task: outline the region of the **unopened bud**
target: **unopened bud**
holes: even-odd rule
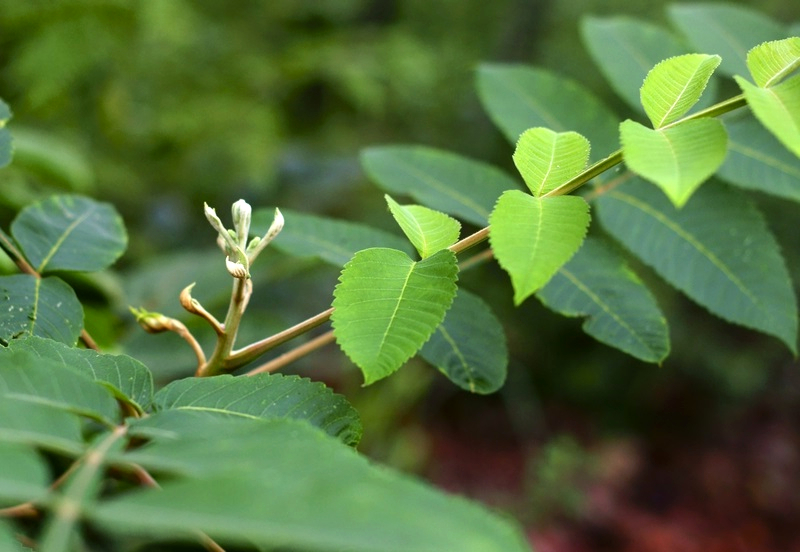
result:
[[[150,312],[143,309],[138,310],[133,307],[129,307],[130,311],[135,317],[137,321],[143,329],[149,333],[159,333],[172,330],[176,321],[162,314],[154,312]]]

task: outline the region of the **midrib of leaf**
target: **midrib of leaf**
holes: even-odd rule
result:
[[[789,121],[796,132],[800,132],[796,124],[792,115],[792,111],[786,107],[785,103],[781,100],[780,96],[776,94],[772,88],[767,88],[763,90],[765,90],[774,97],[784,114],[786,119]]]
[[[800,65],[800,58],[794,62],[786,66],[771,77],[765,84],[764,88],[768,88],[772,86],[775,82],[782,80],[785,76],[790,74],[796,70]]]
[[[439,330],[446,342],[450,344],[458,359],[464,371],[468,374],[470,391],[475,393],[474,376],[473,378],[474,370],[471,369],[469,364],[466,360],[456,342],[442,324],[439,329]]]
[[[30,318],[30,326],[29,331],[30,335],[34,335],[34,331],[35,329],[38,316],[39,298],[42,281],[42,278],[36,276],[35,281],[33,310],[33,312]]]
[[[417,264],[416,262],[412,262],[404,281],[396,305],[387,325],[386,329],[381,339],[378,349],[378,357],[382,354],[388,336],[397,317],[397,313],[403,300],[403,297],[406,291],[407,286],[412,273]]]
[[[183,405],[167,409],[169,410],[184,410],[202,412],[209,412],[230,415],[250,419],[262,419],[257,416],[233,410],[229,410],[222,408],[209,407],[205,406],[201,407],[189,405]]]
[[[560,272],[580,290],[584,293],[604,312],[612,318],[622,327],[639,343],[645,348],[652,351],[652,347],[641,339],[636,331],[620,317],[607,304],[578,278],[573,273],[563,267]]]
[[[674,172],[677,176],[677,182],[680,183],[681,181],[681,177],[680,164],[678,161],[678,156],[675,148],[672,142],[667,134],[662,132],[661,134],[664,138],[672,154],[671,158],[674,170]]]
[[[662,117],[656,126],[657,129],[664,126],[664,122],[674,110],[676,106],[684,95],[689,85],[692,81],[692,78],[697,74],[697,70],[695,70],[694,75],[688,79],[686,83],[683,87],[681,91],[671,105],[667,111]]]
[[[426,235],[423,231],[422,227],[419,222],[418,218],[412,214],[409,214],[420,238],[422,247],[421,248],[420,256],[424,256],[424,253],[428,252],[428,240]]]
[[[782,163],[774,157],[772,157],[747,146],[746,144],[729,139],[729,149],[742,154],[752,159],[774,168],[791,177],[800,179],[800,170],[790,165]]]
[[[62,234],[56,241],[42,261],[37,269],[39,273],[43,272],[47,264],[70,234],[74,231],[74,229],[94,212],[94,207],[93,207],[78,217],[74,222],[67,226]]]
[[[558,137],[556,135],[556,139],[552,141],[551,147],[550,158],[548,167],[540,184],[538,190],[537,197],[542,195],[545,185],[549,176],[553,170],[555,162],[556,150],[556,146],[558,141]]]
[[[642,211],[655,219],[688,243],[707,259],[721,272],[755,305],[763,312],[765,312],[760,306],[757,300],[736,275],[729,270],[725,264],[710,251],[708,250],[690,234],[685,232],[668,218],[664,216],[659,212],[653,209],[648,205],[627,194],[622,193],[618,191],[613,191],[609,195],[626,202]],[[772,319],[771,314],[767,311],[768,318]]]
[[[453,199],[471,208],[476,212],[480,214],[485,218],[488,218],[489,214],[481,205],[471,200],[470,196],[465,196],[457,194],[450,188],[442,184],[440,180],[432,178],[426,173],[417,169],[412,165],[403,162],[403,166],[407,172],[418,178],[429,185],[436,190]]]

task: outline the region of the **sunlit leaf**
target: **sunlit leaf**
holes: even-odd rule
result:
[[[618,148],[617,126],[618,118],[590,92],[581,85],[545,70],[518,65],[485,64],[480,66],[477,75],[477,88],[484,108],[494,122],[503,132],[511,143],[516,143],[523,132],[531,127],[545,127],[557,132],[575,131],[586,137],[592,145],[592,158],[596,160],[606,156]]]
[[[589,155],[590,147],[588,140],[576,132],[557,133],[546,128],[536,127],[525,131],[520,137],[513,155],[514,163],[534,196],[539,197],[551,191],[581,173],[586,166]]]
[[[718,183],[708,183],[698,190],[682,209],[676,209],[661,192],[635,179],[599,197],[596,202],[602,224],[612,235],[674,286],[721,318],[778,337],[795,353],[797,349],[797,303],[788,273],[777,243],[768,228],[762,215],[746,197]]]
[[[385,146],[366,149],[361,153],[361,163],[368,176],[383,190],[393,194],[410,196],[421,204],[480,226],[485,225],[494,203],[503,191],[520,187],[515,180],[496,167],[445,151],[419,146]]]
[[[456,293],[457,264],[455,256],[450,250],[444,250],[418,262],[413,261],[405,253],[389,249],[375,248],[361,251],[344,267],[334,292],[332,323],[337,341],[342,349],[364,373],[365,385],[390,375],[419,350],[442,321]]]
[[[800,38],[793,37],[783,40],[767,42],[754,47],[747,54],[747,64],[751,75],[758,86],[764,88],[777,84],[800,66]]]
[[[460,387],[471,392],[485,394],[495,392],[505,383],[508,360],[508,354],[505,336],[502,325],[483,300],[463,289],[459,289],[456,297],[444,320],[421,350],[420,355],[427,361],[435,366],[453,382]]]
[[[158,410],[175,409],[186,409],[196,411],[215,411],[265,419],[288,418],[304,420],[316,426],[349,445],[355,446],[361,438],[362,428],[358,414],[343,396],[334,393],[322,383],[295,376],[285,376],[277,374],[261,374],[249,377],[237,377],[226,375],[210,378],[186,378],[170,383],[156,394],[154,405]]]
[[[83,311],[80,303],[71,287],[57,277],[38,278],[25,274],[0,277],[0,294],[2,301],[0,311],[0,340],[5,342],[27,335],[40,336],[75,346],[83,326]]]
[[[641,89],[641,102],[654,128],[658,129],[678,120],[684,115],[697,103],[714,71],[721,61],[719,56],[696,54],[685,54],[667,59],[657,64],[647,75]]]
[[[59,195],[30,205],[21,210],[11,225],[11,233],[27,258],[37,271],[41,273],[60,270],[97,271],[108,267],[123,253],[127,245],[127,235],[121,218],[112,205],[76,195]]]
[[[490,219],[491,228],[490,243],[500,266],[510,275],[514,290],[514,302],[518,305],[544,285],[556,272],[580,248],[590,221],[588,204],[579,196],[560,196],[544,198],[536,198],[519,191],[508,191],[501,196]]]
[[[669,335],[667,322],[650,292],[614,249],[599,239],[589,237],[572,259],[558,271],[548,284],[537,293],[537,297],[549,308],[564,315],[586,317],[583,327],[585,332],[600,341],[647,362],[661,362],[669,353]]]
[[[459,238],[461,225],[458,221],[443,213],[419,205],[400,205],[389,196],[385,197],[390,210],[395,220],[423,259],[454,244]]]
[[[735,80],[742,89],[749,106],[756,117],[785,146],[796,155],[800,157],[800,75],[796,75],[775,86],[764,88],[757,87],[743,78],[736,76]]]
[[[696,189],[715,172],[724,160],[727,150],[727,136],[722,123],[715,119],[704,118],[684,122],[679,125],[663,129],[653,130],[628,119],[619,125],[625,163],[630,169],[659,186],[675,205],[679,207],[686,203]]]

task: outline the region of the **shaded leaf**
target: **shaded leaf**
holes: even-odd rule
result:
[[[721,318],[778,337],[795,353],[797,334],[797,304],[786,267],[778,247],[761,214],[746,197],[713,181],[702,187],[682,209],[677,209],[657,190],[635,179],[601,196],[596,202],[602,224],[612,235],[674,286]]]
[[[525,131],[520,137],[513,155],[514,163],[534,196],[539,197],[555,189],[579,174],[585,169],[589,157],[590,147],[588,140],[576,132],[557,133],[546,128],[536,127]]]
[[[24,446],[5,443],[0,447],[0,492],[0,507],[6,507],[21,502],[36,501],[47,494],[51,478],[46,464],[42,458],[34,449]],[[4,430],[0,429],[0,437]]]
[[[361,152],[361,164],[369,177],[384,191],[399,195],[408,195],[420,203],[479,226],[485,225],[494,203],[503,191],[518,188],[517,182],[501,170],[493,166],[445,151],[419,146],[386,146],[370,148]]]
[[[83,447],[80,419],[76,415],[57,406],[38,402],[31,402],[28,397],[20,397],[0,395],[0,442],[27,444],[63,453],[76,455],[82,453]]]
[[[237,377],[226,375],[210,378],[186,378],[170,383],[156,394],[154,405],[157,410],[175,409],[204,410],[236,414],[265,419],[288,418],[304,420],[353,447],[359,442],[362,432],[362,427],[358,414],[343,396],[337,394],[320,382],[313,382],[305,378],[275,374],[259,374],[251,377]]]
[[[5,342],[27,335],[32,335],[51,339],[70,345],[76,344],[83,326],[83,310],[72,288],[57,277],[38,278],[25,274],[0,277],[0,293],[3,305],[0,309],[0,340]]]
[[[490,243],[500,266],[510,275],[514,290],[514,302],[518,305],[544,285],[555,273],[579,248],[585,236],[590,221],[588,204],[579,196],[560,196],[544,198],[536,198],[519,191],[508,191],[501,196],[491,216]]]
[[[680,207],[686,203],[698,186],[714,174],[723,161],[727,152],[727,136],[722,123],[715,119],[703,118],[683,122],[679,125],[663,129],[653,130],[628,119],[619,125],[625,163],[630,169],[659,186],[676,206]]]
[[[549,308],[563,315],[587,317],[583,325],[584,331],[596,339],[644,361],[658,363],[666,358],[670,348],[667,322],[650,292],[635,273],[627,266],[621,255],[600,239],[589,237],[572,259],[558,271],[546,286],[537,293],[537,297]]]
[[[738,76],[734,78],[743,91],[751,110],[760,122],[785,146],[796,155],[800,157],[800,75],[797,75],[769,88],[760,88]]]
[[[421,357],[436,367],[455,384],[464,389],[474,393],[488,394],[496,391],[505,383],[508,360],[508,354],[505,335],[501,324],[489,307],[483,300],[463,289],[459,289],[451,307],[448,311],[443,322],[420,351]]]
[[[0,168],[7,166],[11,162],[13,155],[13,143],[11,134],[5,126],[12,116],[11,110],[6,103],[0,100]]]
[[[394,218],[423,259],[441,250],[449,247],[459,240],[461,226],[459,222],[445,214],[425,207],[414,205],[401,206],[386,194],[385,199]]]
[[[456,293],[457,264],[455,255],[449,250],[444,250],[418,262],[412,261],[406,254],[396,250],[376,248],[358,252],[344,268],[334,291],[332,322],[337,341],[342,349],[364,373],[366,385],[391,374],[419,350],[442,321]]]
[[[127,235],[121,218],[111,204],[97,202],[89,198],[75,195],[58,195],[30,205],[21,210],[11,225],[11,232],[28,260],[40,274],[60,270],[95,271],[107,268],[123,253],[127,245]]]
[[[719,70],[728,76],[747,74],[746,58],[748,50],[757,44],[772,40],[780,39],[786,37],[786,29],[781,25],[757,10],[728,3],[682,3],[670,5],[667,9],[668,16],[673,23],[687,38],[696,51],[719,55],[722,59]]]
[[[618,149],[617,127],[618,118],[592,94],[581,85],[545,70],[519,65],[485,64],[479,67],[477,75],[477,88],[484,108],[494,122],[512,143],[516,143],[522,133],[531,127],[545,127],[557,132],[575,131],[586,137],[591,142],[593,159],[597,160]]]
[[[800,66],[800,38],[793,37],[783,40],[767,42],[754,47],[748,52],[746,62],[755,83],[760,87],[764,88],[777,84]]]
[[[396,235],[363,224],[328,218],[281,209],[285,222],[283,229],[270,246],[292,256],[315,257],[340,268],[358,251],[373,247],[387,247],[412,252],[406,240]],[[251,234],[264,235],[272,222],[274,215],[274,209],[257,209],[252,214]]]

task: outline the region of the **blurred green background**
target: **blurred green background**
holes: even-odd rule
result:
[[[366,181],[358,162],[359,149],[381,143],[418,143],[454,151],[511,169],[511,147],[483,114],[473,87],[474,69],[484,61],[532,63],[574,78],[626,115],[579,42],[579,20],[584,15],[629,15],[667,26],[663,3],[649,0],[491,0],[296,0],[248,1],[0,0],[0,94],[14,112],[15,161],[1,176],[0,222],[5,229],[20,206],[55,192],[78,192],[115,204],[130,232],[130,249],[115,272],[72,280],[86,301],[88,328],[105,347],[141,357],[163,381],[192,371],[192,353],[174,336],[145,336],[126,313],[128,303],[178,316],[177,291],[196,280],[195,294],[209,309],[224,310],[229,279],[201,209],[204,200],[224,214],[235,199],[365,222],[395,232],[379,191]],[[416,360],[393,377],[363,389],[359,373],[331,346],[297,363],[289,370],[328,382],[350,397],[363,414],[366,433],[362,449],[371,456],[512,512],[529,527],[539,550],[702,550],[744,542],[746,550],[788,549],[800,541],[793,526],[800,511],[800,378],[797,364],[777,341],[722,323],[666,287],[643,268],[670,322],[674,353],[662,367],[644,365],[583,335],[579,322],[554,315],[532,299],[514,310],[504,274],[489,264],[464,273],[462,283],[487,298],[505,323],[512,358],[506,388],[490,397],[469,396]],[[334,270],[271,252],[254,276],[257,289],[241,341],[263,337],[325,309],[338,274]],[[754,195],[769,216],[796,280],[800,273],[798,206]],[[800,22],[800,4],[787,0],[751,0],[748,4],[783,22]]]

